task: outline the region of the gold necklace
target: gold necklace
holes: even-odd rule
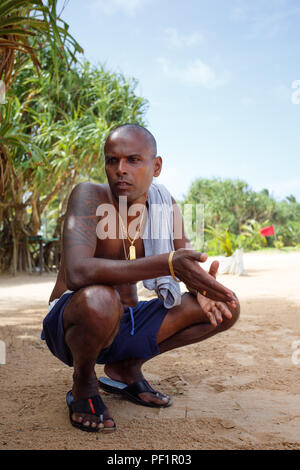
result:
[[[129,258],[126,252],[125,244],[124,239],[122,236],[123,247],[125,259],[128,260]]]
[[[134,244],[139,233],[142,225],[145,209],[145,205],[143,211],[142,215],[141,220],[138,225],[138,231],[137,229],[133,239],[130,238],[126,229],[123,222],[122,218],[118,212],[121,224],[123,233],[126,234],[127,238],[131,245],[129,248],[129,259],[131,260],[135,260],[136,258],[136,250]],[[126,253],[124,240],[122,236],[124,252],[127,260],[128,258],[128,257]]]

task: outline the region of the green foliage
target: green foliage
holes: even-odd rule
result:
[[[47,223],[47,235],[60,237],[63,219],[69,195],[75,184],[81,181],[105,182],[103,145],[107,135],[113,127],[127,122],[143,124],[143,119],[147,106],[146,101],[135,94],[136,81],[119,74],[109,72],[102,67],[97,68],[84,61],[68,69],[68,62],[60,61],[58,66],[59,86],[53,85],[53,67],[50,49],[44,48],[39,57],[41,68],[40,75],[35,74],[34,65],[29,62],[22,65],[8,95],[8,105],[3,107],[3,118],[0,124],[3,148],[7,157],[6,174],[3,193],[4,197],[0,204],[0,226],[3,238],[2,251],[6,261],[2,264],[2,270],[12,260],[6,245],[14,238],[22,239],[40,234],[42,218],[46,224],[46,210],[51,214],[51,222]],[[11,226],[11,220],[16,220],[15,227]],[[0,244],[0,270],[1,268],[1,242]]]
[[[13,82],[19,70],[20,66],[29,60],[33,63],[37,73],[40,67],[40,64],[38,51],[43,43],[49,46],[51,53],[54,74],[58,79],[58,58],[71,59],[71,62],[76,61],[75,54],[83,51],[81,47],[73,37],[69,34],[67,22],[66,24],[57,13],[57,0],[2,0],[0,7],[0,79],[4,80],[7,90]]]
[[[292,194],[283,201],[276,201],[266,189],[256,193],[244,181],[225,179],[197,179],[192,185],[185,199],[181,204],[202,204],[204,208],[204,243],[192,233],[191,240],[196,249],[206,251],[209,255],[224,254],[229,257],[237,248],[247,251],[261,249],[267,246],[272,246],[280,248],[284,246],[297,246],[300,242],[300,205]],[[260,233],[261,228],[271,224],[275,226],[275,237],[263,237]]]
[[[98,181],[104,181],[102,149],[106,137],[111,128],[122,123],[129,122],[142,123],[146,107],[146,101],[135,94],[136,80],[128,79],[122,75],[109,72],[102,68],[92,67],[86,60],[68,71],[65,63],[61,60],[59,68],[59,87],[53,87],[51,68],[49,66],[50,55],[45,53],[42,59],[43,68],[39,77],[32,74],[32,68],[28,65],[21,70],[12,91],[22,99],[22,112],[21,121],[31,135],[31,141],[45,151],[50,167],[42,166],[39,171],[40,175],[39,182],[44,185],[46,176],[55,181],[72,169],[83,179],[94,179]]]
[[[238,247],[243,249],[247,251],[257,250],[266,246],[267,242],[266,237],[263,237],[260,233],[260,229],[262,228],[262,224],[258,223],[256,220],[253,219],[246,222],[248,223],[242,225],[242,231],[237,237],[237,243]],[[269,224],[266,220],[263,225],[265,226]]]
[[[215,226],[219,224],[225,224],[232,233],[237,234],[241,232],[241,226],[248,220],[253,219],[259,221],[263,221],[269,219],[274,209],[275,201],[264,191],[257,193],[251,190],[246,182],[238,180],[233,180],[227,179],[223,180],[217,179],[197,179],[191,186],[190,190],[184,202],[187,203],[200,203],[204,205],[205,215],[205,226]]]
[[[214,227],[209,226],[205,230],[204,228],[205,232],[209,233],[210,237],[207,246],[207,251],[212,252],[225,252],[226,256],[230,256],[234,253],[235,244],[234,235],[227,230],[224,226],[218,225],[220,226]]]
[[[287,224],[279,225],[278,223],[276,233],[278,238],[282,237],[285,246],[298,246],[296,245],[300,243],[300,222],[299,220],[297,221],[293,221],[285,223]]]
[[[282,249],[284,246],[283,237],[281,236],[280,235],[276,241],[275,239],[274,246],[274,247],[278,249]]]

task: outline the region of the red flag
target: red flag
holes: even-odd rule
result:
[[[271,236],[275,235],[275,230],[273,225],[260,229],[260,234],[263,236],[268,237],[266,236]]]

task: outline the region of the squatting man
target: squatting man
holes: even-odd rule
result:
[[[80,183],[73,190],[69,199],[64,225],[61,263],[55,286],[49,300],[49,311],[43,322],[42,338],[55,356],[73,369],[73,386],[66,396],[71,424],[85,432],[113,431],[117,428],[114,419],[100,397],[99,388],[112,393],[117,393],[139,405],[154,407],[169,407],[172,402],[171,397],[153,389],[143,376],[142,365],[151,358],[170,350],[201,341],[229,329],[237,321],[239,314],[239,303],[235,294],[216,280],[218,262],[214,261],[207,272],[200,265],[207,260],[207,255],[194,250],[184,230],[184,223],[179,207],[164,185],[153,184],[153,179],[161,174],[162,158],[157,155],[156,141],[148,130],[138,125],[126,124],[111,130],[104,145],[105,167],[108,184]],[[145,287],[156,292],[158,297],[147,301],[138,301],[137,281],[143,281]],[[108,225],[105,221],[106,213],[100,209],[104,205],[114,207],[113,218]],[[105,377],[96,378],[95,364],[104,364]],[[174,222],[182,224],[181,236],[174,237]],[[160,210],[157,218],[154,211],[155,206],[173,209],[169,211]],[[186,284],[187,292],[181,293],[178,282]],[[158,230],[159,236],[152,236]]]

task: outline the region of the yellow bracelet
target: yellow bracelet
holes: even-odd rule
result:
[[[176,251],[171,251],[173,252],[170,252],[168,260],[170,272],[171,275],[176,282],[180,282],[180,280],[176,278],[173,267],[172,260],[173,256],[175,252]]]

